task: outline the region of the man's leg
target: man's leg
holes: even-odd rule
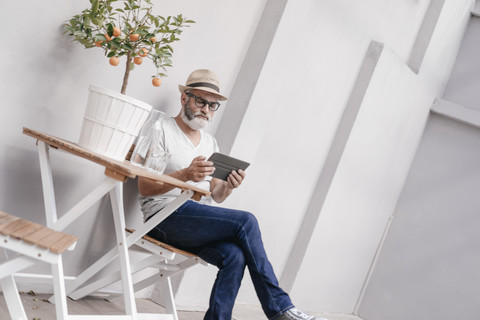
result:
[[[244,253],[236,244],[229,242],[220,242],[204,248],[198,254],[201,258],[207,262],[217,266],[219,269],[215,282],[212,289],[209,304],[209,308],[206,313],[204,320],[227,319],[231,320],[234,303],[240,287],[246,265]]]
[[[208,247],[220,242],[232,242],[240,247],[245,257],[254,286],[267,318],[274,318],[280,315],[293,306],[288,295],[278,286],[278,281],[264,249],[261,235],[256,218],[250,213],[243,211],[227,209],[219,207],[202,205],[195,202],[189,201],[161,223],[160,225],[149,234],[156,238],[155,232],[163,233],[165,238],[160,239],[177,247],[197,253],[204,247]]]

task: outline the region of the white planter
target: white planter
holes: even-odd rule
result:
[[[124,160],[135,139],[152,109],[150,105],[112,90],[101,88],[94,86],[90,86],[88,100],[81,132],[78,144],[87,149],[118,160]]]

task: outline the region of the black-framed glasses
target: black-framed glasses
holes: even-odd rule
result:
[[[220,108],[220,103],[214,101],[210,102],[203,98],[199,97],[195,95],[190,92],[186,92],[186,94],[187,96],[195,98],[195,105],[200,108],[202,108],[206,105],[208,105],[209,110],[214,111],[218,110],[219,106]]]

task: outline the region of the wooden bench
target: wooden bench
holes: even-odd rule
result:
[[[28,221],[12,215],[0,211],[0,234],[6,237],[8,236],[12,238],[12,239],[21,240],[31,245],[37,246],[40,249],[46,250],[47,249],[53,253],[61,254],[77,242],[77,237],[53,230],[42,225]],[[8,241],[8,239],[4,239],[4,242]]]
[[[67,250],[73,248],[77,241],[77,237],[53,230],[44,226],[0,211],[0,282],[10,315],[12,319],[27,319],[13,276],[17,272],[29,267],[40,261],[46,262],[51,264],[54,275],[54,290],[58,293],[55,301],[57,314],[57,319],[65,319],[61,316],[66,313],[66,301],[63,276],[63,269],[61,259],[61,254]],[[10,258],[8,257],[7,249],[20,254]]]

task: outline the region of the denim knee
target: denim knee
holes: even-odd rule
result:
[[[243,226],[248,230],[254,230],[260,232],[260,229],[258,221],[255,215],[249,212],[244,212],[244,217]]]
[[[223,252],[223,259],[222,263],[218,267],[221,269],[231,265],[240,266],[245,266],[246,264],[246,260],[245,255],[241,249],[241,248],[234,244],[233,244],[229,247],[229,251]]]
[[[211,247],[207,247],[202,249],[198,254],[201,258],[207,262],[216,266],[220,269],[223,269],[230,266],[235,266],[244,267],[246,264],[246,259],[244,254],[240,247],[233,243],[226,242],[224,243],[219,243]]]

